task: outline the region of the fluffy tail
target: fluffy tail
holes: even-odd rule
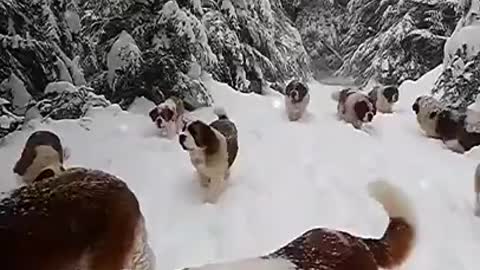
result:
[[[331,98],[335,101],[339,101],[340,99],[340,95],[341,91],[339,90],[335,91],[331,93]]]
[[[416,219],[413,207],[407,196],[398,188],[384,180],[379,180],[369,184],[368,189],[370,196],[380,203],[384,208],[390,218],[389,224],[382,238],[380,239],[364,239],[364,241],[372,252],[379,267],[386,269],[391,269],[400,265],[407,259],[415,245],[416,233]]]
[[[228,116],[225,109],[222,107],[215,107],[214,110],[215,115],[217,115],[218,119],[228,119]]]

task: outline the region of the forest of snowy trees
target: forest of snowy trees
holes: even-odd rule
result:
[[[158,104],[172,95],[180,97],[189,110],[212,104],[212,99],[202,82],[203,75],[209,73],[216,80],[226,83],[238,91],[262,94],[269,86],[282,92],[285,82],[293,78],[307,79],[333,75],[352,79],[360,86],[372,79],[382,83],[398,84],[407,79],[416,79],[443,62],[445,44],[451,35],[468,35],[463,28],[474,26],[479,12],[477,0],[382,0],[168,0],[36,0],[0,0],[0,138],[19,127],[31,118],[73,119],[83,117],[91,106],[106,106],[115,102],[125,109],[129,107],[136,97],[143,96]],[[455,51],[433,91],[462,106],[470,105],[478,92],[479,56]],[[451,92],[460,86],[474,89],[468,94]]]

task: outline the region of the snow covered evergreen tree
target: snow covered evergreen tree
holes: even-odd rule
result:
[[[431,94],[435,95],[449,106],[460,109],[465,109],[470,105],[474,103],[480,91],[480,0],[461,0],[458,8],[462,15],[453,34],[448,40],[445,45],[445,52],[443,61],[444,71],[437,80]]]

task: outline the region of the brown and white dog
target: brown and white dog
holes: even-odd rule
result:
[[[152,109],[149,113],[151,119],[162,132],[166,136],[171,139],[182,130],[183,124],[183,117],[185,110],[184,105],[182,100],[174,96],[172,96],[164,102]]]
[[[55,176],[64,171],[64,155],[65,155],[63,147],[59,137],[54,132],[43,130],[32,132],[27,140],[20,157],[13,168],[13,172],[20,178],[21,182],[27,184],[49,177]]]
[[[399,101],[399,92],[397,87],[392,85],[386,86],[377,86],[372,89],[368,94],[369,98],[373,101],[378,111],[382,113],[392,113],[394,104]]]
[[[304,114],[309,103],[310,99],[309,89],[307,85],[297,80],[292,80],[287,86],[285,92],[285,105],[288,118],[291,121],[296,121],[300,119]]]
[[[94,269],[111,270],[134,269],[139,270],[154,269],[155,259],[146,241],[146,231],[143,217],[136,197],[123,181],[116,177],[101,171],[78,168],[67,170],[57,176],[34,182],[12,191],[8,196],[0,201],[0,238],[3,242],[0,246],[0,259],[3,269],[27,270],[34,269],[41,270],[62,269]]]
[[[369,184],[370,195],[381,204],[386,211],[390,219],[389,225],[381,238],[377,239],[359,237],[343,231],[320,228],[309,230],[283,247],[266,256],[257,257],[222,263],[209,264],[198,267],[184,268],[184,270],[309,270],[313,269],[332,270],[366,270],[393,269],[403,264],[408,258],[415,246],[416,234],[416,216],[408,198],[401,190],[387,182],[379,180]]]
[[[202,186],[207,188],[207,193],[205,199],[206,202],[215,203],[218,199],[225,188],[225,182],[229,175],[229,171],[236,158],[238,151],[238,132],[236,126],[228,117],[223,108],[215,108],[215,113],[218,118],[209,125],[199,120],[188,123],[179,137],[179,142],[183,149],[189,152],[191,161],[199,174]]]
[[[338,101],[337,110],[337,116],[348,123],[352,124],[355,128],[360,129],[364,123],[371,122],[376,114],[376,108],[374,104],[370,98],[365,94],[357,90],[348,88],[342,90],[333,92],[331,96],[333,100]]]

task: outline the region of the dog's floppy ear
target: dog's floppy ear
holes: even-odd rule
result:
[[[43,180],[49,178],[54,177],[55,175],[54,171],[51,169],[47,169],[45,170],[44,170],[35,178],[33,182],[35,182]]]
[[[412,106],[412,110],[417,114],[419,113],[419,108],[420,110],[418,103],[415,102]]]
[[[154,107],[149,113],[149,117],[151,118],[152,122],[156,122],[155,121],[159,115],[158,107]]]
[[[434,111],[429,114],[429,118],[432,119],[436,117],[437,116],[437,112],[435,111]]]

